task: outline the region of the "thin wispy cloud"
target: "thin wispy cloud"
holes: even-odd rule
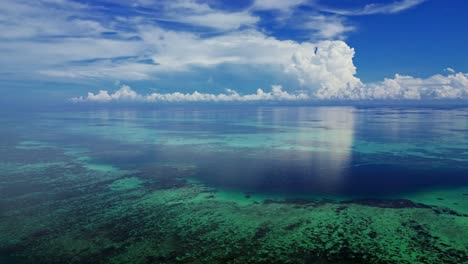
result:
[[[427,1],[428,0],[400,0],[402,1],[397,1],[390,3],[381,3],[375,2],[377,3],[366,4],[365,6],[355,9],[338,9],[326,7],[322,6],[320,10],[341,15],[352,16],[368,15],[379,14],[393,14],[398,13],[417,6]]]
[[[231,12],[213,9],[207,4],[191,0],[177,0],[165,3],[161,7],[164,11],[156,20],[170,21],[175,23],[179,23],[225,31],[236,30],[244,26],[248,27],[252,27],[258,22],[260,18],[247,11]]]
[[[345,18],[335,16],[316,15],[305,18],[305,22],[301,25],[303,29],[306,29],[311,32],[311,37],[319,39],[345,39],[348,33],[355,31],[356,27],[349,24]]]
[[[277,10],[283,12],[287,12],[295,8],[300,5],[305,4],[309,2],[308,0],[291,0],[287,1],[281,0],[255,0],[253,3],[251,8],[254,10]]]

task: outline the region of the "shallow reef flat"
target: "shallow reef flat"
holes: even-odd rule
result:
[[[41,176],[37,181],[49,186],[24,194],[2,195],[0,203],[2,210],[0,216],[0,261],[4,263],[262,263],[462,263],[467,260],[468,230],[468,188],[461,188],[423,192],[413,195],[412,200],[405,198],[339,200],[298,198],[232,193],[204,186],[196,181],[182,178],[190,168],[168,165],[149,168],[134,173],[112,169],[104,171],[99,167],[83,165],[83,159],[68,157],[67,166],[57,163],[49,164],[48,169],[42,163],[36,167]],[[17,171],[9,170],[10,174],[20,178],[25,169],[17,165]],[[32,182],[22,182],[22,187],[28,187]],[[83,179],[80,185],[75,182],[77,178]]]

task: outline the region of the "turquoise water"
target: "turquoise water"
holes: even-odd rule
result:
[[[467,258],[468,216],[468,109],[316,107],[222,107],[160,108],[151,110],[119,109],[70,110],[3,115],[0,120],[0,233],[0,262],[12,263],[227,263],[462,263]]]

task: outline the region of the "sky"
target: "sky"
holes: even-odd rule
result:
[[[99,0],[95,1],[75,0],[1,0],[0,11],[0,70],[1,104],[42,104],[64,102],[72,104],[89,102],[102,103],[129,101],[152,103],[165,102],[335,101],[438,100],[468,101],[468,37],[466,33],[468,2],[461,0],[250,0],[229,1],[211,0]]]

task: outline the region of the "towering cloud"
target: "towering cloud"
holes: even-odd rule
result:
[[[315,44],[302,44],[301,48],[296,50],[291,57],[291,62],[286,69],[297,77],[301,84],[309,90],[311,94],[315,95],[318,99],[355,99],[360,96],[359,92],[362,86],[361,81],[355,76],[356,72],[356,68],[353,63],[354,50],[342,41],[325,41]]]
[[[230,64],[261,65],[266,72],[269,68],[280,69],[282,74],[288,75],[297,79],[302,89],[306,89],[312,92],[317,91],[324,97],[346,97],[350,94],[345,89],[354,89],[362,84],[355,76],[356,69],[353,63],[354,51],[343,41],[333,41],[305,42],[301,43],[288,40],[280,40],[266,36],[260,32],[252,30],[242,31],[211,38],[200,38],[194,34],[173,32],[152,27],[144,29],[142,35],[145,41],[151,45],[157,52],[152,58],[159,66],[160,70],[187,70],[192,66],[205,67],[214,67],[221,64]]]

